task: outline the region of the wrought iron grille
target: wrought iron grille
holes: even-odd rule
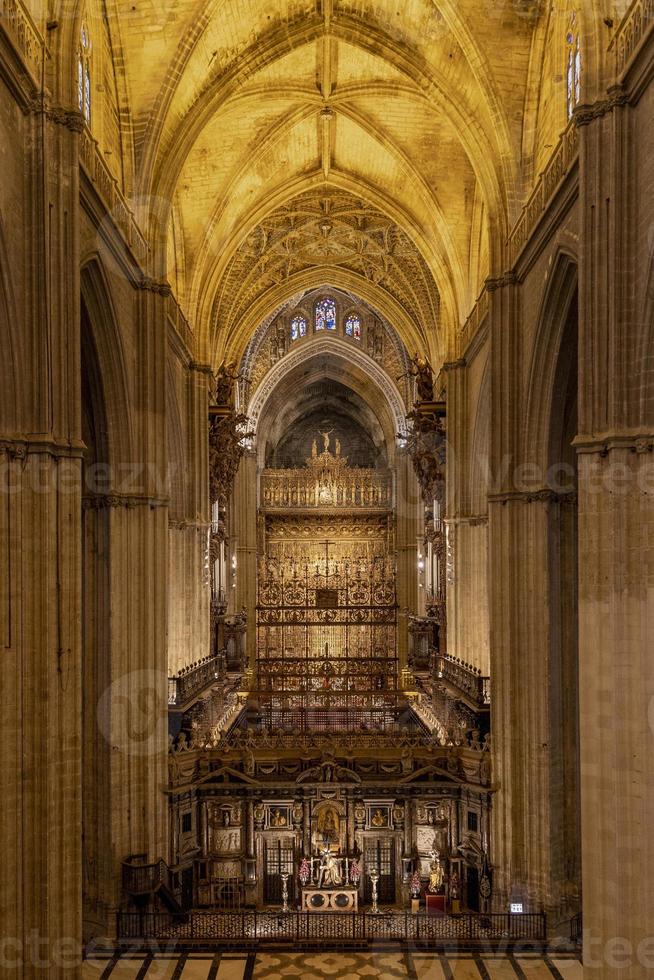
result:
[[[329,541],[321,541],[312,550],[306,542],[307,553],[302,560],[295,555],[268,557],[260,562],[257,615],[257,678],[255,686],[264,727],[275,730],[320,731],[355,729],[393,730],[405,701],[398,696],[396,639],[397,611],[394,566],[384,554],[331,557]]]

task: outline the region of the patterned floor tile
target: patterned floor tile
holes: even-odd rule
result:
[[[517,980],[517,974],[510,962],[506,959],[502,958],[483,957],[482,961],[491,979],[492,980]]]
[[[173,980],[174,976],[182,980],[241,980],[251,976],[256,980],[357,980],[362,977],[374,980],[495,980],[551,980],[560,975],[565,980],[583,980],[583,968],[574,958],[555,958],[551,960],[552,970],[543,957],[522,955],[515,958],[513,966],[510,958],[485,954],[480,959],[480,969],[472,955],[461,954],[445,957],[423,952],[408,953],[400,952],[340,953],[320,952],[288,953],[258,953],[248,969],[249,958],[235,953],[227,953],[220,956],[217,972],[213,966],[215,958],[213,953],[197,951],[187,954],[180,965],[180,957],[166,954],[156,956],[149,962],[142,957],[126,957],[116,962],[108,959],[87,960],[83,965],[82,980],[101,980],[105,975],[112,980],[135,980],[147,965],[145,980]]]
[[[181,980],[207,980],[209,972],[213,963],[213,957],[206,959],[187,959],[185,966],[181,975]]]
[[[516,962],[522,970],[527,980],[552,980],[553,975],[546,963],[540,958],[523,957],[517,956]]]
[[[143,966],[144,960],[143,956],[138,958],[121,960],[115,966],[111,973],[112,980],[135,980]]]
[[[452,976],[457,980],[480,980],[480,973],[473,959],[467,958],[448,958],[448,963],[452,972]]]
[[[584,973],[582,964],[576,960],[551,958],[552,964],[559,972],[563,976],[564,980],[583,980]]]
[[[432,955],[423,955],[425,956],[414,955],[412,958],[416,977],[420,980],[446,980],[445,972],[439,957]]]
[[[82,980],[97,980],[97,978],[101,977],[108,964],[106,960],[96,960],[90,959],[85,961],[82,967]]]
[[[223,957],[220,962],[217,974],[216,980],[243,980],[243,978],[247,964],[247,958],[239,959],[227,959]]]
[[[168,958],[155,958],[150,964],[146,974],[145,980],[171,980],[178,963],[178,957],[172,957]]]

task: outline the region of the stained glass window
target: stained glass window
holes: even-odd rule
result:
[[[290,327],[290,338],[292,342],[306,335],[307,325],[307,321],[303,316],[297,315],[292,319]]]
[[[581,67],[581,57],[579,33],[577,26],[576,14],[573,12],[566,37],[567,55],[566,78],[567,112],[568,118],[572,118],[574,108],[579,103],[580,97]]]
[[[361,325],[360,318],[354,314],[350,314],[347,318],[345,324],[345,331],[346,335],[357,340],[361,340]]]
[[[316,304],[315,313],[315,330],[321,330],[325,329],[330,330],[336,330],[336,305],[333,299],[326,297],[321,300]]]
[[[79,108],[82,113],[87,124],[90,124],[91,112],[91,89],[90,66],[90,54],[91,48],[90,39],[87,28],[83,24],[80,34],[80,45],[78,61],[78,102]]]

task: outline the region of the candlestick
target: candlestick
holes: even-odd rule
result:
[[[371,914],[378,914],[379,912],[377,901],[377,886],[379,878],[379,873],[376,868],[372,868],[369,874],[372,887],[372,903]]]
[[[288,906],[288,886],[289,872],[281,872],[282,886],[282,900],[283,904],[282,911],[283,913],[287,913],[291,911]]]

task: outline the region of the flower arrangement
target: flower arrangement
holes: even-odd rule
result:
[[[418,871],[414,871],[412,875],[410,885],[411,895],[414,899],[420,897],[421,886],[420,877]]]
[[[361,871],[360,866],[358,861],[355,857],[351,862],[350,869],[350,879],[352,883],[355,887],[357,886],[361,876]]]
[[[298,877],[303,887],[306,887],[311,877],[311,870],[309,862],[307,858],[303,856],[298,873]]]

